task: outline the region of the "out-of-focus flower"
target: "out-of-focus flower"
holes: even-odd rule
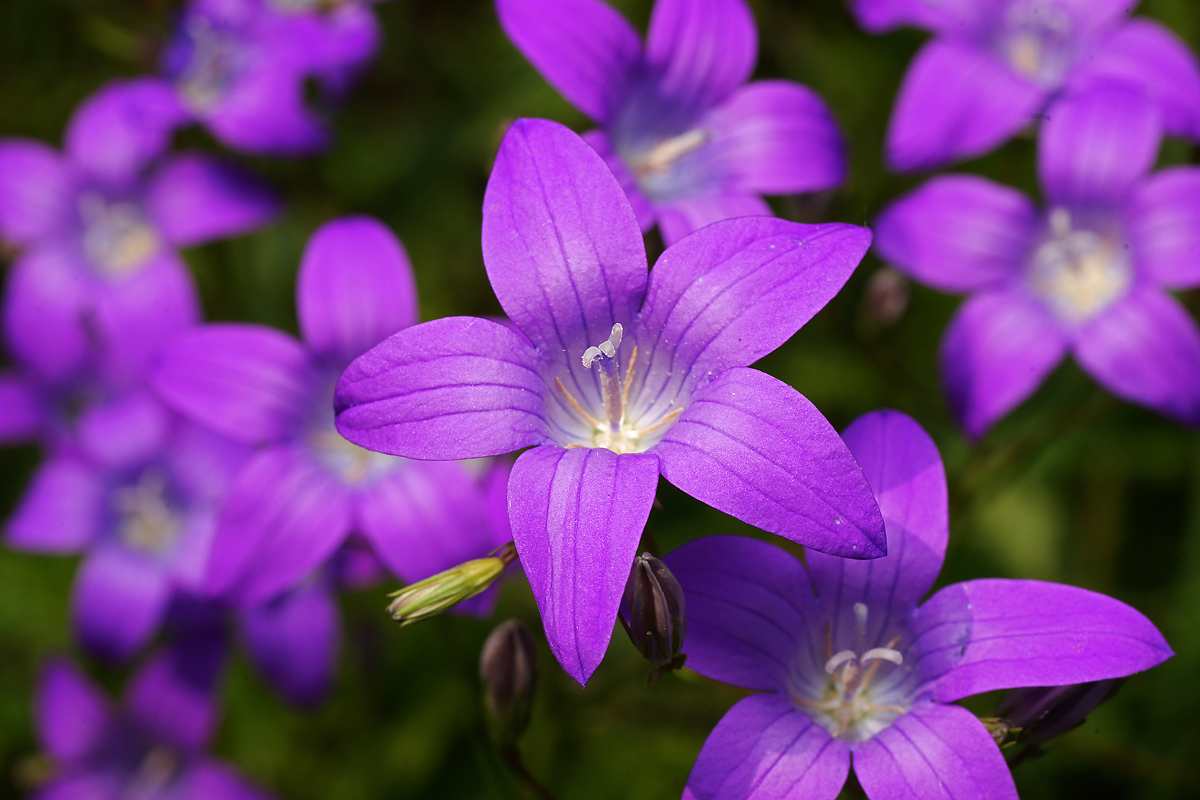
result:
[[[662,672],[672,671],[683,666],[686,659],[683,649],[686,632],[686,609],[683,591],[673,574],[661,560],[645,553],[635,558],[621,604],[618,618],[637,650],[654,665],[651,680],[656,680]]]
[[[3,312],[5,339],[13,355],[49,382],[66,382],[85,369],[101,370],[110,380],[130,382],[140,375],[149,356],[170,337],[198,321],[200,310],[192,278],[176,249],[254,229],[272,219],[279,205],[274,197],[242,171],[197,153],[160,158],[168,138],[165,131],[176,112],[171,101],[152,80],[109,85],[83,103],[69,123],[63,155],[38,141],[0,139],[0,238],[19,249],[9,281]]]
[[[218,514],[234,475],[249,456],[249,448],[179,419],[145,393],[132,393],[94,410],[79,431],[77,447],[52,453],[41,466],[7,526],[7,543],[15,548],[44,553],[85,552],[72,597],[73,620],[81,641],[90,651],[115,661],[129,657],[156,632],[176,596],[201,592]]]
[[[368,5],[355,2],[338,3],[326,10],[324,4],[283,0],[191,0],[178,20],[174,35],[163,53],[161,66],[164,80],[188,118],[200,121],[226,146],[252,153],[283,155],[307,154],[324,148],[330,141],[326,125],[306,99],[306,80],[317,79],[331,99],[344,92],[378,48],[378,25]]]
[[[353,531],[363,535],[386,567],[407,581],[415,581],[470,558],[481,556],[510,539],[504,508],[489,500],[506,476],[506,467],[449,463],[419,463],[371,452],[344,440],[334,428],[332,398],[337,377],[351,360],[385,337],[414,323],[417,297],[408,259],[399,242],[381,223],[367,218],[347,218],[325,224],[309,241],[297,280],[297,308],[303,342],[264,326],[216,323],[187,332],[164,350],[153,371],[152,383],[167,402],[188,418],[259,449],[236,480],[217,529],[207,588],[242,605],[255,605],[297,585],[328,560]]]
[[[760,692],[738,702],[709,735],[688,780],[684,798],[836,798],[852,763],[867,797],[1017,799],[1011,774],[992,735],[978,718],[953,702],[968,696],[997,689],[1076,683],[1125,676],[1153,667],[1173,655],[1157,628],[1139,612],[1112,598],[1074,587],[1031,580],[977,580],[946,586],[921,604],[941,568],[948,537],[947,491],[942,463],[934,444],[916,422],[895,411],[869,414],[851,425],[843,435],[875,488],[887,527],[889,555],[868,563],[807,552],[807,571],[795,558],[768,544],[742,537],[718,536],[695,540],[664,557],[687,592],[689,613],[688,666],[703,675]]]
[[[668,249],[648,276],[642,237],[629,202],[601,158],[570,130],[547,120],[519,120],[504,138],[484,197],[483,255],[492,287],[515,328],[482,318],[460,317],[431,321],[400,332],[352,363],[337,385],[338,428],[348,439],[373,450],[422,459],[476,458],[531,447],[517,459],[507,491],[513,538],[539,607],[552,651],[570,675],[583,684],[602,660],[661,473],[687,493],[729,514],[809,546],[850,557],[871,558],[883,553],[883,525],[860,469],[828,421],[796,390],[747,366],[781,345],[834,296],[860,261],[870,240],[869,230],[845,224],[803,225],[765,217],[723,221],[704,228]]]
[[[38,739],[53,763],[53,778],[33,794],[34,800],[265,800],[267,796],[252,788],[237,773],[205,754],[218,720],[213,688],[221,655],[192,648],[158,654],[130,681],[123,703],[117,708],[69,663],[54,659],[44,667],[34,702]]]
[[[502,745],[514,744],[529,725],[537,673],[537,648],[530,631],[519,620],[511,619],[500,624],[488,637],[481,652],[480,673],[484,691],[484,706],[493,734]]]
[[[889,127],[886,156],[891,167],[898,170],[924,169],[983,154],[1010,138],[1040,115],[1054,116],[1051,103],[1058,97],[1098,82],[1114,81],[1137,87],[1157,103],[1169,133],[1200,140],[1200,67],[1187,45],[1165,27],[1147,18],[1128,19],[1136,0],[854,0],[853,6],[863,27],[877,32],[901,25],[915,25],[932,31],[936,37],[917,54],[901,86]]]
[[[1157,110],[1138,91],[1099,85],[1063,101],[1043,129],[1038,156],[1047,209],[1040,213],[1023,194],[974,176],[947,176],[933,180],[885,210],[877,222],[877,244],[882,257],[917,280],[944,291],[972,292],[947,329],[940,352],[943,380],[953,411],[970,436],[977,437],[1034,391],[1068,351],[1099,382],[1119,397],[1148,406],[1187,425],[1200,425],[1200,333],[1186,310],[1166,290],[1200,286],[1200,169],[1180,166],[1148,176],[1159,149],[1162,128]]]
[[[837,124],[822,99],[805,86],[780,80],[747,83],[758,55],[755,21],[745,0],[656,0],[645,46],[629,23],[603,0],[495,0],[500,23],[514,44],[560,93],[602,127],[584,137],[607,160],[632,203],[643,231],[658,223],[667,245],[705,225],[725,218],[772,214],[760,195],[810,192],[838,186],[846,175],[845,145]]]

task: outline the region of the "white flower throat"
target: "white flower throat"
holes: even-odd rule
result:
[[[134,485],[118,489],[113,496],[113,503],[118,516],[118,536],[123,543],[136,550],[155,555],[168,551],[178,539],[184,523],[171,507],[166,496],[166,481],[158,470],[145,471]]]
[[[602,411],[599,415],[588,412],[570,393],[560,379],[556,377],[556,384],[574,411],[591,430],[585,441],[568,443],[566,447],[590,447],[605,448],[618,453],[630,453],[643,452],[657,442],[662,432],[678,418],[683,409],[677,408],[654,420],[631,419],[630,394],[633,384],[638,352],[636,346],[632,349],[628,366],[623,375],[619,361],[619,351],[623,337],[623,325],[615,323],[608,339],[587,349],[582,356],[582,367],[595,370],[599,377]]]
[[[161,243],[159,236],[147,220],[139,206],[131,202],[110,201],[95,192],[87,192],[80,197],[79,204],[80,217],[84,225],[82,247],[89,261],[106,277],[117,278],[129,275],[145,264],[159,250]]]
[[[1017,74],[1045,88],[1058,88],[1071,68],[1074,58],[1072,37],[1074,25],[1069,13],[1052,2],[1035,1],[1016,5],[1009,9],[999,44],[1002,54]]]
[[[1094,317],[1127,293],[1133,281],[1133,271],[1129,256],[1119,238],[1115,234],[1102,235],[1090,230],[1072,229],[1071,213],[1063,208],[1055,208],[1050,215],[1050,238],[1035,251],[1029,267],[1028,280],[1032,289],[1061,320],[1074,323],[1083,322]]]

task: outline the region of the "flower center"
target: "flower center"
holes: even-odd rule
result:
[[[160,246],[160,239],[137,205],[131,203],[109,201],[92,191],[80,196],[79,208],[84,227],[82,244],[85,255],[105,276],[113,278],[125,277],[134,272],[156,253]]]
[[[179,77],[179,86],[188,104],[194,109],[202,111],[210,109],[223,98],[242,70],[245,59],[245,48],[239,38],[228,31],[219,29],[204,17],[191,17],[186,24],[186,33],[190,46],[190,52]]]
[[[120,488],[114,494],[113,503],[119,516],[118,537],[125,544],[136,550],[155,555],[164,554],[177,540],[183,528],[182,520],[171,508],[166,498],[166,483],[162,475],[156,470],[146,470],[135,485]]]
[[[593,369],[598,373],[603,411],[602,417],[588,412],[568,391],[560,379],[556,379],[558,389],[563,393],[574,412],[585,422],[590,431],[585,441],[568,444],[567,447],[596,447],[609,449],[617,453],[643,452],[658,442],[667,428],[678,418],[684,409],[677,408],[654,420],[629,419],[629,399],[638,353],[636,346],[632,350],[628,367],[623,378],[618,357],[623,335],[623,325],[615,323],[608,339],[596,346],[589,347],[582,356],[582,365],[587,369]]]
[[[404,463],[405,459],[364,449],[348,441],[333,429],[329,430],[313,430],[309,436],[309,443],[318,460],[331,472],[344,483],[352,486],[373,481],[391,472]]]
[[[807,713],[836,737],[848,741],[865,741],[890,725],[909,709],[897,701],[904,698],[892,685],[880,687],[876,681],[885,672],[903,663],[903,656],[896,648],[900,637],[896,636],[883,647],[865,648],[865,636],[868,607],[861,602],[853,606],[856,625],[856,648],[833,653],[829,629],[826,630],[827,659],[824,665],[825,678],[822,688],[815,692],[806,688],[794,687],[791,692],[791,698],[796,706]]]
[[[1013,6],[1009,10],[999,45],[1002,55],[1019,75],[1045,88],[1057,88],[1063,81],[1073,62],[1072,32],[1074,24],[1069,13],[1053,3],[1032,2]]]
[[[1035,251],[1028,272],[1029,283],[1034,292],[1043,299],[1061,320],[1074,323],[1089,320],[1126,294],[1133,281],[1133,272],[1129,257],[1117,236],[1111,234],[1103,236],[1091,230],[1072,230],[1070,213],[1065,208],[1055,208],[1050,215],[1051,238]]]
[[[691,129],[681,134],[655,141],[650,147],[634,149],[626,156],[626,161],[633,172],[640,188],[649,198],[666,199],[679,195],[690,176],[681,174],[675,168],[683,158],[705,145],[711,137],[707,131],[700,129]]]
[[[159,746],[150,750],[137,766],[124,790],[123,796],[129,800],[155,800],[161,797],[163,792],[174,780],[180,767],[179,757],[169,749]]]

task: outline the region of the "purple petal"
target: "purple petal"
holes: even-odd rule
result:
[[[673,245],[662,255],[651,274],[646,301],[638,324],[639,360],[651,366],[640,394],[669,402],[683,388],[701,387],[728,368],[747,366],[780,347],[836,295],[866,253],[872,237],[868,229],[843,224],[805,225],[772,218],[755,218],[718,222]]]
[[[87,407],[80,415],[76,427],[76,435],[83,454],[94,462],[110,469],[135,468],[147,463],[157,455],[164,445],[174,418],[152,395],[141,391],[127,393],[105,402]]]
[[[23,139],[7,138],[0,140],[0,237],[11,244],[23,244],[41,237],[49,236],[69,219],[71,194],[71,180],[57,152],[52,148],[39,142]]]
[[[961,707],[929,703],[915,708],[896,719],[895,723],[858,747],[853,755],[854,769],[864,791],[870,800],[1018,800],[1009,768],[991,734],[973,714]]]
[[[806,561],[817,594],[840,613],[834,624],[853,626],[852,606],[860,601],[876,612],[868,618],[867,642],[886,642],[886,633],[907,616],[934,584],[943,562],[948,539],[948,492],[943,465],[935,443],[914,419],[895,411],[878,411],[859,418],[843,434],[843,438],[863,470],[877,500],[887,529],[887,556],[867,562],[838,558],[817,552],[807,552]],[[833,641],[841,641],[836,626],[832,633]]]
[[[166,150],[175,128],[183,124],[189,115],[180,103],[172,86],[156,77],[128,81],[119,81],[107,84],[80,105],[70,121],[65,136],[66,148],[72,160],[91,176],[113,185],[130,185],[147,164]]]
[[[146,556],[114,546],[101,546],[92,550],[82,563],[77,574],[72,597],[73,619],[80,642],[91,652],[109,661],[122,661],[128,658],[152,636],[163,619],[172,593],[172,588],[164,568]]]
[[[0,444],[8,444],[28,441],[34,438],[48,421],[48,411],[45,399],[38,387],[22,374],[0,372]]]
[[[123,800],[122,774],[104,771],[84,771],[53,779],[48,784],[39,788],[31,796],[33,800]]]
[[[506,314],[543,354],[556,359],[577,359],[586,348],[607,340],[614,323],[629,324],[634,319],[646,286],[647,270],[643,238],[628,199],[600,156],[577,135],[555,122],[528,119],[515,122],[504,138],[490,178],[484,200],[482,246],[489,279]]]
[[[16,549],[48,553],[65,553],[77,551],[88,545],[98,534],[102,517],[108,512],[103,477],[93,466],[74,456],[50,457],[39,467],[7,526],[7,543]]]
[[[274,194],[253,175],[232,165],[195,153],[174,156],[156,173],[147,189],[147,205],[157,227],[169,242],[180,247],[186,247],[251,231],[264,225],[277,215],[280,205]]]
[[[257,68],[242,76],[230,92],[213,107],[202,111],[201,116],[216,138],[231,148],[257,154],[291,156],[311,154],[327,147],[330,137],[325,125],[307,106],[304,95],[304,75],[289,58],[279,58],[274,54],[262,60]]]
[[[346,364],[397,331],[413,325],[417,318],[417,295],[411,265],[402,244],[386,226],[370,217],[345,217],[325,224],[309,239],[297,278],[297,313],[303,338],[313,352],[340,365]]]
[[[205,759],[191,763],[181,776],[176,790],[179,800],[271,800],[270,796],[261,792],[230,768],[222,764]]]
[[[361,76],[365,66],[372,60],[379,50],[382,32],[371,3],[342,3],[329,10],[322,9],[316,12],[321,28],[319,41],[320,59],[319,76],[326,89],[337,99],[341,98]]]
[[[484,496],[474,476],[459,462],[415,462],[399,467],[396,472],[363,491],[359,504],[359,527],[379,557],[393,573],[410,584],[469,560],[483,557],[512,538],[497,532],[490,519]]]
[[[427,322],[399,332],[354,361],[339,380],[335,398],[338,431],[352,442],[369,449],[414,458],[447,460],[497,455],[548,441],[539,359],[525,336],[500,323],[472,317],[456,317]]]
[[[50,756],[61,761],[73,761],[81,759],[93,752],[111,731],[112,715],[107,699],[69,662],[56,658],[48,661],[42,669],[35,696],[35,725],[41,746]]]
[[[125,704],[138,724],[185,752],[205,748],[215,732],[219,710],[216,694],[216,683],[226,653],[223,643],[217,638],[212,645],[187,643],[183,646],[169,647],[158,653],[137,672],[126,689]]]
[[[1191,50],[1180,38],[1160,23],[1146,18],[1133,18],[1119,26],[1113,35],[1105,39],[1071,75],[1071,83],[1076,86],[1098,80],[1134,83],[1153,98],[1162,114],[1165,128],[1169,133],[1194,138],[1200,135],[1200,66]]]
[[[819,621],[809,577],[798,560],[773,545],[745,537],[724,535],[701,537],[667,554],[663,559],[679,581],[685,592],[688,631],[684,647],[688,667],[707,677],[749,689],[764,691],[786,691],[787,678],[801,646],[812,646],[807,631]]]
[[[1155,626],[1138,611],[1111,597],[1071,586],[1030,580],[984,579],[951,585],[939,591],[917,610],[912,620],[914,666],[938,702],[950,702],[975,694],[999,689],[1073,684],[1126,676],[1151,668],[1171,657],[1172,651]]]
[[[691,771],[683,796],[683,800],[834,800],[845,783],[850,767],[850,749],[845,743],[834,739],[808,715],[795,709],[785,697],[773,694],[745,697],[729,710],[709,735]]]
[[[40,377],[52,382],[64,381],[75,376],[87,358],[91,344],[85,322],[89,314],[92,292],[85,275],[86,266],[65,246],[35,247],[17,259],[10,274],[4,299],[3,320],[6,345],[16,358],[33,369]]]
[[[658,92],[679,108],[703,109],[719,103],[750,78],[757,58],[757,33],[753,15],[744,0],[657,0],[654,5],[646,41],[646,61],[657,79]]]
[[[764,200],[756,195],[732,190],[723,194],[709,194],[677,199],[657,208],[658,222],[664,243],[669,247],[693,232],[711,224],[724,220],[745,217],[773,216],[771,209]]]
[[[1178,167],[1158,172],[1137,187],[1128,215],[1130,248],[1136,259],[1139,271],[1144,270],[1157,282],[1171,289],[1191,288],[1200,284],[1200,169],[1192,167]]]
[[[786,384],[755,370],[738,367],[725,372],[700,392],[653,450],[662,460],[662,474],[673,484],[694,497],[741,520],[814,549],[850,558],[874,558],[886,553],[883,521],[864,474],[835,430],[809,401]]]
[[[213,547],[208,586],[215,594],[227,594],[241,605],[252,605],[266,601],[304,580],[338,549],[351,529],[351,502],[346,490],[300,446],[272,447],[255,456],[239,475],[222,512]]]
[[[617,454],[605,449],[537,447],[519,456],[509,482],[510,515],[515,543],[539,608],[551,650],[565,670],[581,684],[585,684],[604,657],[636,550],[654,498],[658,479],[658,458],[644,454]]]
[[[812,89],[787,81],[775,80],[752,83],[739,89],[709,116],[715,134],[711,146],[721,164],[720,171],[729,176],[735,188],[749,193],[780,194],[807,192],[831,188],[843,182],[847,169],[844,139],[836,121],[824,101]]]
[[[900,88],[888,129],[886,152],[889,167],[899,171],[933,168],[953,161],[983,154],[998,146],[1034,120],[1046,99],[1043,90],[1013,74],[1006,66],[988,52],[966,41],[935,40],[924,47],[912,62]]]
[[[309,355],[300,343],[283,333],[270,328],[234,323],[222,323],[204,326],[180,336],[162,350],[152,373],[153,386],[168,404],[184,415],[232,438],[249,443],[279,440],[293,435],[312,412],[313,396],[318,384]]]
[[[1017,275],[1040,225],[1038,211],[1028,197],[1020,192],[976,176],[952,175],[935,178],[892,204],[881,213],[875,224],[876,248],[882,258],[922,283],[947,292],[967,292],[1000,282]]]
[[[1119,397],[1148,406],[1189,426],[1200,426],[1200,334],[1194,320],[1177,300],[1156,288],[1142,287],[1095,319],[1079,332],[1073,348],[1076,359],[1095,379]]]
[[[1052,203],[1089,206],[1119,203],[1152,167],[1159,151],[1162,135],[1161,116],[1151,101],[1140,91],[1117,84],[1100,84],[1090,89],[1064,97],[1051,107],[1039,139],[1039,175],[1048,198]]]
[[[1035,390],[1065,355],[1068,343],[1058,324],[1044,307],[1019,286],[984,291],[971,297],[962,305],[946,330],[940,350],[942,380],[951,408],[959,422],[971,437],[977,438]]]
[[[320,581],[313,581],[284,594],[269,602],[245,610],[241,616],[241,630],[250,656],[255,665],[274,686],[292,703],[305,707],[316,706],[327,696],[331,687],[339,648],[341,621],[335,597],[327,585]]]
[[[617,179],[631,204],[641,230],[647,231],[655,225],[655,210],[651,202],[641,190],[636,177],[613,146],[609,137],[603,130],[593,130],[583,134],[582,138],[604,159],[607,165]]]
[[[101,351],[103,368],[108,378],[117,383],[141,382],[151,358],[168,342],[198,323],[201,317],[200,302],[195,285],[186,264],[176,253],[167,251],[140,268],[136,273],[120,282],[100,287],[94,291],[94,306],[91,327]]]
[[[880,33],[902,26],[917,26],[948,35],[973,30],[982,20],[994,4],[977,0],[940,0],[933,2],[926,0],[851,0],[851,8],[860,25],[871,33]]]
[[[641,41],[637,33],[619,12],[602,0],[496,0],[496,11],[503,30],[518,49],[566,99],[590,117],[602,123],[610,121],[625,98],[629,82],[641,61]]]

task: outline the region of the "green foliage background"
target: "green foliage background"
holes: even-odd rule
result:
[[[1025,800],[1082,796],[1153,799],[1200,796],[1200,445],[1198,435],[1109,397],[1071,363],[1060,368],[1040,391],[979,445],[971,447],[951,422],[936,381],[936,344],[959,299],[914,286],[906,314],[891,328],[872,323],[864,302],[865,285],[880,265],[872,254],[830,306],[761,366],[800,389],[839,429],[872,408],[895,407],[912,414],[934,435],[945,457],[950,481],[952,536],[942,583],[989,575],[1065,581],[1114,595],[1146,612],[1166,634],[1178,657],[1126,684],[1117,697],[1042,757],[1015,770],[1018,789]],[[479,250],[480,205],[494,150],[508,123],[517,116],[549,117],[585,130],[586,121],[551,90],[505,39],[486,0],[395,0],[377,7],[386,32],[382,56],[336,116],[336,145],[320,158],[291,161],[244,158],[280,190],[288,205],[279,223],[253,235],[188,252],[211,318],[261,322],[294,331],[293,282],[304,240],[319,223],[335,215],[358,211],[379,216],[401,236],[415,264],[423,317],[499,313],[485,278]],[[286,800],[521,797],[489,745],[479,707],[476,657],[492,622],[447,617],[400,631],[386,619],[382,589],[344,598],[345,647],[336,692],[315,714],[291,710],[238,658],[226,677],[224,718],[215,751]],[[675,798],[709,729],[740,694],[689,674],[645,686],[647,667],[618,629],[607,659],[585,691],[561,673],[541,640],[541,676],[532,726],[522,743],[528,767],[561,798]],[[867,223],[886,202],[924,179],[889,175],[881,166],[883,131],[901,75],[925,35],[911,30],[874,38],[857,30],[838,0],[752,0],[762,38],[757,77],[783,77],[811,85],[828,100],[850,140],[853,162],[850,182],[830,198],[779,198],[775,209],[789,218]],[[73,107],[109,78],[149,71],[175,5],[167,0],[0,0],[0,133],[57,141]],[[36,764],[29,697],[40,662],[49,652],[72,652],[67,605],[75,560],[0,552],[0,797],[20,797]],[[649,529],[665,550],[700,534],[750,530],[663,484]],[[1030,136],[963,167],[1036,194],[1034,142]],[[1200,4],[1194,0],[1144,0],[1140,12],[1164,21],[1194,47],[1200,46]],[[0,452],[0,513],[10,511],[39,455],[33,448]],[[528,587],[513,581],[505,589],[497,619],[514,616],[541,631]],[[1173,141],[1163,150],[1165,164],[1196,161],[1192,146]],[[651,0],[619,0],[618,4],[643,29]],[[124,674],[89,663],[98,680],[116,690]],[[180,145],[215,149],[202,132],[183,132]],[[1183,298],[1200,317],[1200,293]],[[972,708],[986,712],[995,698],[981,698]]]

